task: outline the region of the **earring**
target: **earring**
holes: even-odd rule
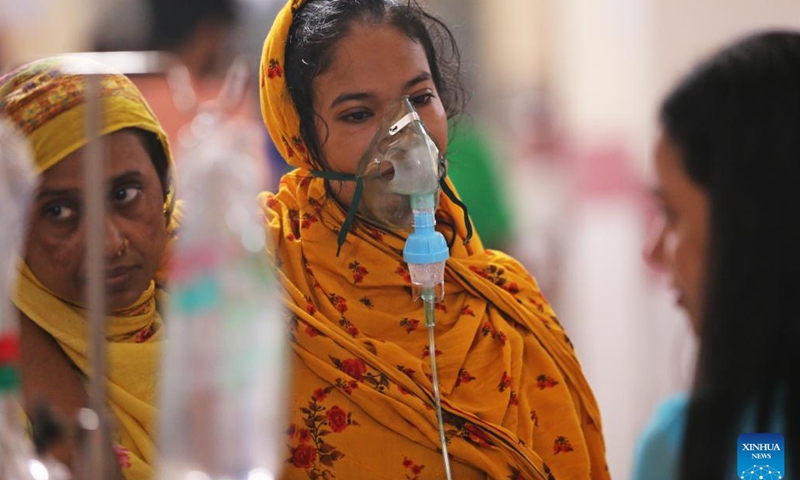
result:
[[[128,250],[129,246],[129,241],[128,239],[124,239],[121,248],[116,253],[116,257],[118,258],[122,256]]]

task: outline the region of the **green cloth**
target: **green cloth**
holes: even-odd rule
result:
[[[463,122],[450,127],[450,141],[447,151],[447,157],[449,162],[448,173],[462,200],[468,207],[471,219],[486,248],[506,250],[511,240],[512,232],[511,216],[504,190],[500,182],[503,178],[502,169],[487,137],[478,128]]]

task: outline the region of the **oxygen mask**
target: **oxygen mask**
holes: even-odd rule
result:
[[[331,180],[356,182],[356,186],[346,219],[339,234],[337,256],[357,212],[365,220],[387,230],[411,230],[415,224],[415,213],[424,210],[434,213],[439,204],[440,188],[464,211],[469,237],[472,233],[464,204],[460,202],[444,180],[446,173],[446,162],[407,95],[391,103],[383,117],[377,131],[358,164],[355,174],[327,171],[310,171],[314,176]]]
[[[358,165],[357,173],[363,181],[363,196],[357,210],[363,217],[381,226],[391,229],[410,229],[413,225],[413,211],[419,203],[424,203],[425,208],[437,208],[439,196],[439,182],[445,171],[444,161],[435,143],[426,130],[419,115],[413,107],[408,96],[404,96],[391,104],[376,134]]]

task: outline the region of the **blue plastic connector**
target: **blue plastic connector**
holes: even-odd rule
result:
[[[414,211],[414,232],[410,234],[406,241],[403,254],[405,262],[411,264],[429,264],[443,262],[449,258],[449,249],[443,235],[434,229],[435,223],[434,214],[434,210],[425,210],[423,211]]]

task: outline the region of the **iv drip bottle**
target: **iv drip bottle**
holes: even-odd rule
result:
[[[257,213],[256,197],[261,187],[261,169],[246,137],[249,131],[209,114],[200,114],[194,121],[200,134],[197,141],[184,150],[179,166],[178,194],[185,202],[184,217],[172,255],[168,286],[169,304],[165,318],[167,337],[165,354],[162,358],[160,456],[158,478],[173,480],[266,480],[277,478],[284,453],[280,430],[284,423],[286,327],[281,302],[265,250],[267,238]]]

